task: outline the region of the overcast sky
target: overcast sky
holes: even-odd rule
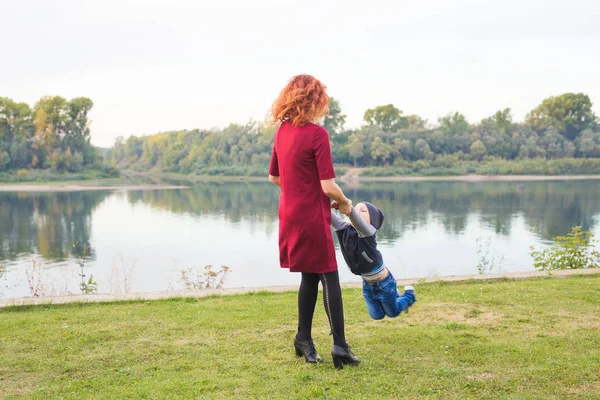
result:
[[[365,109],[391,103],[409,114],[418,114],[432,122],[452,111],[462,111],[472,123],[510,106],[517,121],[546,97],[567,92],[585,92],[593,99],[595,113],[600,114],[600,0],[450,0],[395,1],[177,0],[0,0],[0,95],[32,104],[43,95],[87,96],[95,103],[92,113],[92,143],[108,147],[117,136],[150,134],[165,130],[222,127],[231,122],[243,123],[251,119],[264,119],[275,96],[293,74],[311,73],[323,81],[348,115],[347,127],[359,126]]]

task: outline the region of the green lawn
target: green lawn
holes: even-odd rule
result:
[[[253,398],[338,399],[600,399],[600,275],[487,283],[437,284],[417,284],[418,301],[409,313],[398,318],[373,321],[368,318],[359,289],[344,290],[344,299],[348,341],[362,361],[361,366],[334,370],[329,352],[331,344],[326,316],[319,301],[314,328],[314,340],[325,361],[320,365],[308,365],[295,357],[291,343],[296,327],[296,293],[269,293],[190,299],[51,306],[14,307],[0,310],[0,396],[11,399],[94,398],[113,399],[136,398],[161,399],[190,398],[243,399]]]

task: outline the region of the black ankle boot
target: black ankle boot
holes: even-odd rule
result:
[[[355,366],[359,364],[360,360],[352,353],[349,346],[344,348],[340,346],[334,345],[332,349],[332,355],[334,366],[338,369],[342,369],[344,364]]]
[[[296,353],[297,357],[301,357],[304,356],[306,363],[315,363],[323,361],[320,356],[317,352],[315,348],[314,344],[312,340],[306,341],[299,341],[296,337],[294,340],[294,346]]]

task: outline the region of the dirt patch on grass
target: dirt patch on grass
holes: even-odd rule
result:
[[[200,341],[196,338],[179,338],[174,341],[174,344],[178,346],[184,346],[193,345],[197,345],[199,342]]]
[[[482,325],[493,324],[503,316],[489,308],[479,306],[467,305],[463,306],[455,303],[428,303],[419,307],[411,312],[410,317],[412,323],[444,323],[467,322],[471,325]]]
[[[488,372],[483,372],[483,373],[472,375],[467,376],[468,379],[473,380],[480,380],[489,379],[493,377],[494,376],[492,373]]]
[[[590,316],[580,316],[577,320],[577,325],[593,328],[600,329],[600,317]]]
[[[550,315],[557,318],[561,324],[575,324],[580,327],[600,328],[600,317],[596,315],[591,314],[587,315],[574,315],[574,313],[563,310]]]
[[[10,390],[10,393],[17,395],[23,395],[31,393],[34,391],[34,385],[32,377],[22,373],[15,373],[3,368],[0,368],[0,376],[2,376],[2,379],[0,379],[0,386],[5,390]]]
[[[578,385],[575,386],[568,389],[568,392],[575,395],[580,395],[592,393],[600,393],[600,380],[598,380],[594,382],[588,382]]]

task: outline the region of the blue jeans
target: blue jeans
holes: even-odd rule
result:
[[[387,277],[381,281],[377,282],[372,285],[363,279],[363,294],[369,314],[372,319],[378,320],[383,319],[386,315],[392,318],[397,317],[402,311],[406,312],[409,306],[413,304],[415,300],[415,295],[411,291],[407,292],[400,296],[397,289],[397,285],[393,276],[390,272]]]

